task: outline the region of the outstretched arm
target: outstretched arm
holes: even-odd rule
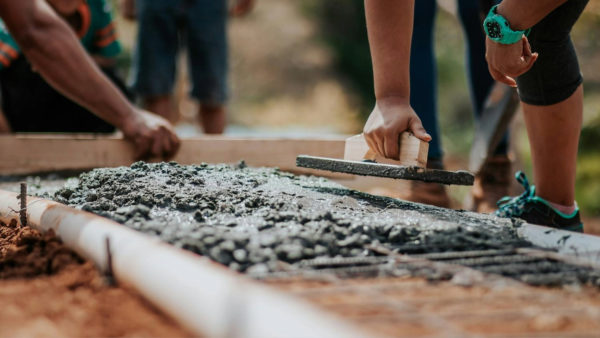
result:
[[[398,143],[399,134],[407,130],[412,131],[415,136],[425,141],[431,141],[431,136],[426,133],[419,118],[410,106],[410,50],[413,22],[414,0],[365,0],[365,7],[367,27],[373,67],[375,96],[377,103],[364,128],[365,137],[371,149],[379,154],[388,158],[397,159],[399,154]]]
[[[139,156],[169,156],[176,152],[179,142],[170,125],[165,121],[133,107],[122,94],[101,72],[84,50],[73,32],[63,20],[59,18],[44,0],[0,0],[0,15],[11,33],[34,68],[54,87],[66,96],[72,99],[123,131],[124,135],[135,143]]]

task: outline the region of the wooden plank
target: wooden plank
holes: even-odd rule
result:
[[[378,155],[370,149],[365,139],[363,134],[356,135],[346,139],[344,154],[344,160],[357,161],[370,160],[378,163],[403,166],[425,168],[427,163],[428,148],[429,144],[419,139],[409,132],[402,132],[399,137],[399,161],[392,160]]]
[[[117,137],[104,137],[89,135],[70,135],[23,134],[19,135],[0,135],[0,174],[21,174],[65,170],[77,170],[101,167],[113,167],[134,163],[133,148],[127,141]],[[308,170],[295,167],[296,158],[300,153],[326,157],[341,158],[344,152],[345,137],[322,139],[264,138],[240,138],[221,136],[204,136],[183,139],[181,149],[173,160],[181,164],[216,163],[236,163],[243,159],[249,166],[259,166],[278,167],[283,170],[306,174],[323,174],[322,171]],[[348,179],[349,175],[333,176]]]

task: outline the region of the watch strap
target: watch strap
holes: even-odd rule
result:
[[[494,41],[503,44],[513,44],[521,40],[523,35],[528,36],[530,29],[524,30],[518,30],[516,31],[511,28],[509,23],[504,17],[497,13],[496,8],[497,10],[498,5],[494,5],[490,10],[484,22],[484,30],[487,36]],[[495,34],[491,34],[490,30],[493,26],[500,31]]]

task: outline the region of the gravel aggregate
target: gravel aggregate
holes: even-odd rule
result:
[[[521,247],[530,245],[517,237],[513,221],[474,213],[444,209],[354,191],[323,178],[291,175],[272,168],[249,168],[242,161],[237,165],[199,165],[185,166],[174,163],[150,164],[139,162],[129,167],[95,169],[80,176],[78,180],[71,180],[53,196],[55,200],[114,220],[129,227],[158,237],[177,246],[209,257],[218,262],[238,271],[259,272],[280,270],[307,259],[341,257],[374,256],[373,246],[403,253],[419,253]]]

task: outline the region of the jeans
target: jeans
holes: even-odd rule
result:
[[[436,0],[417,0],[415,4],[415,13],[411,53],[410,71],[411,75],[411,105],[422,121],[423,125],[432,138],[429,147],[429,159],[442,160],[443,154],[438,119],[437,92],[437,75],[434,51],[434,42],[433,31],[437,7]],[[467,48],[466,55],[469,86],[474,114],[476,118],[481,114],[486,99],[494,83],[489,73],[485,56],[485,34],[482,27],[480,4],[479,0],[458,0],[459,15],[467,41]],[[508,139],[506,135],[496,149],[496,154],[506,154],[508,146]]]

